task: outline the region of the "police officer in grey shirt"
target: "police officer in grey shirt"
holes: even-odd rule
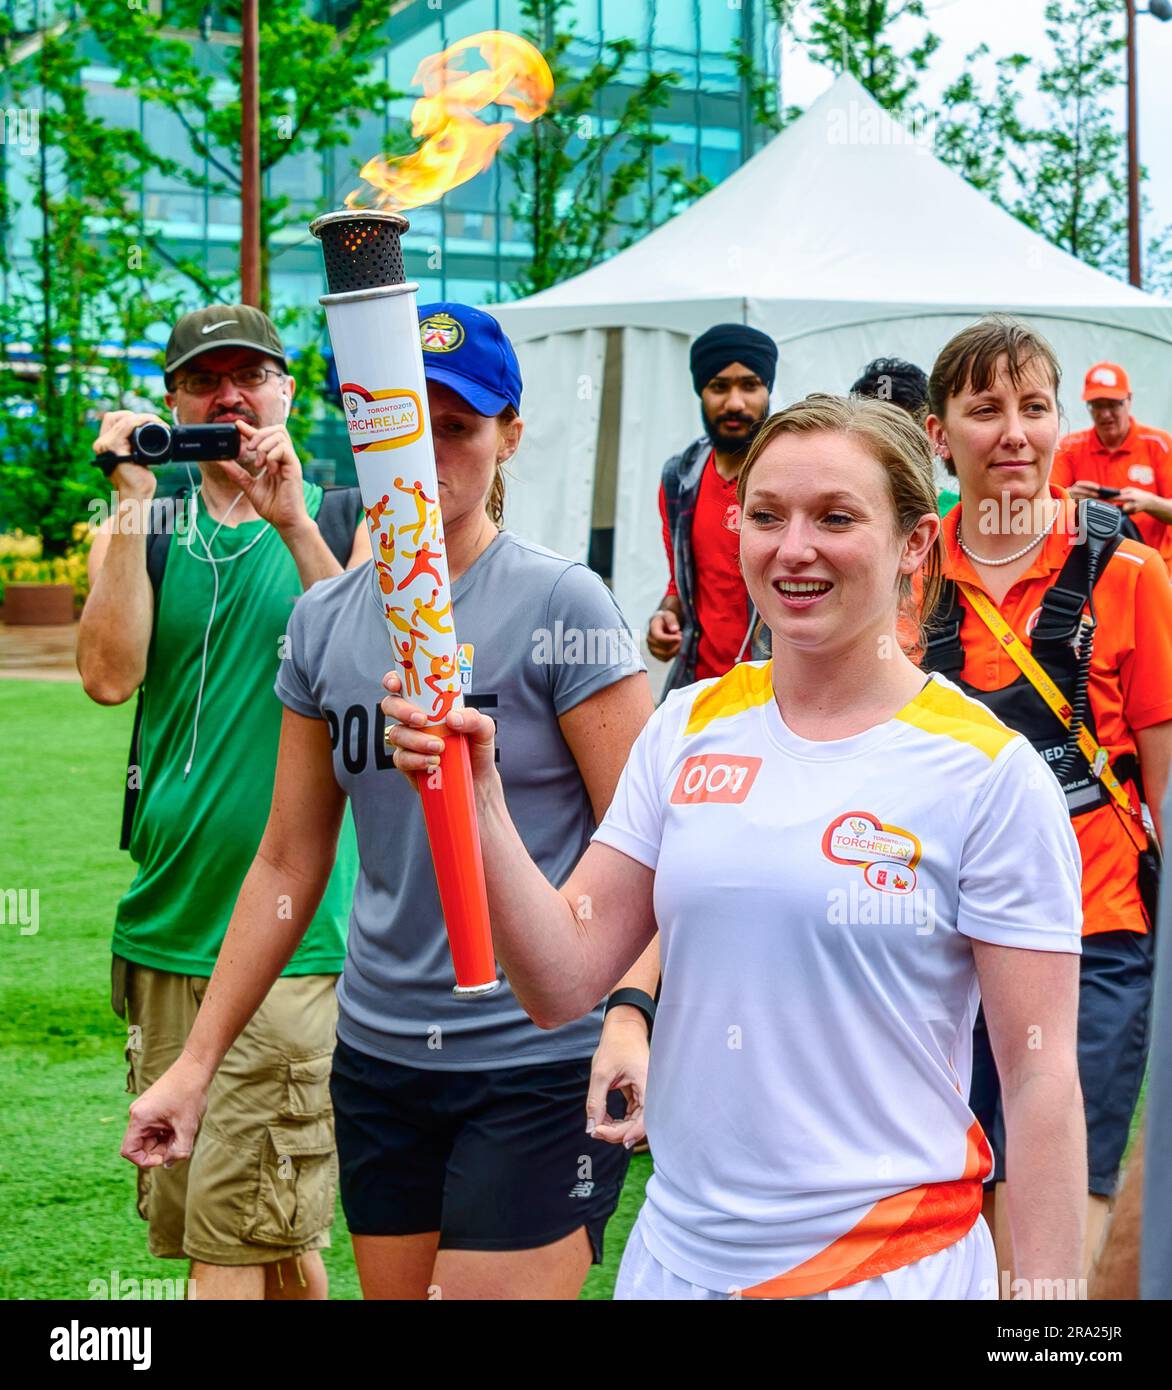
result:
[[[131,1131],[152,1136],[159,1163],[189,1153],[215,1068],[298,942],[328,875],[346,796],[352,805],[360,853],[331,1082],[342,1196],[364,1294],[376,1298],[572,1298],[601,1254],[604,1226],[618,1201],[632,1144],[642,1136],[642,1107],[659,956],[654,944],[611,995],[622,1002],[559,1030],[541,1031],[526,1016],[507,987],[475,1001],[456,1001],[446,936],[418,797],[395,769],[384,739],[381,679],[392,663],[373,561],[307,593],[292,614],[276,689],[285,709],[272,812],[264,840],[242,891],[203,1006],[181,1059],[132,1108]],[[449,302],[419,308],[456,632],[472,659],[467,704],[487,711],[497,723],[500,770],[511,812],[530,852],[551,881],[559,884],[579,858],[610,800],[631,746],[653,708],[648,680],[634,640],[609,591],[590,570],[503,530],[503,465],[519,444],[521,378],[514,351],[496,320],[481,310]]]

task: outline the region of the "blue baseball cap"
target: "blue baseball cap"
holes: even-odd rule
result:
[[[418,307],[425,379],[448,386],[482,416],[496,416],[508,405],[519,411],[522,389],[520,368],[512,346],[498,321],[486,312],[460,303],[440,302]]]

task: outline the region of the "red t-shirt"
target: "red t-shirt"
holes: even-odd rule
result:
[[[738,565],[739,537],[724,524],[730,507],[736,506],[737,479],[724,480],[717,471],[711,450],[703,470],[693,521],[692,541],[695,575],[695,617],[699,632],[696,675],[697,680],[723,675],[737,663],[748,627],[749,603],[746,589]],[[674,571],[674,551],[667,521],[665,497],[661,486],[659,502],[670,575],[666,594],[678,595]]]

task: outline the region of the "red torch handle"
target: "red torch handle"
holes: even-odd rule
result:
[[[482,856],[475,810],[471,765],[466,736],[445,730],[433,730],[445,740],[439,767],[432,772],[416,775],[457,982],[455,993],[462,996],[486,994],[498,986],[492,943]]]

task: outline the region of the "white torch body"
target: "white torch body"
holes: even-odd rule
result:
[[[437,475],[417,315],[416,283],[329,294],[322,298],[334,349],[344,411],[372,548],[376,586],[404,696],[436,723],[463,703]]]

